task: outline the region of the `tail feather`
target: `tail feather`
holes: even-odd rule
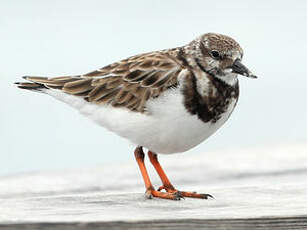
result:
[[[33,91],[40,91],[41,93],[42,89],[46,89],[47,87],[45,85],[41,84],[38,82],[30,81],[32,82],[15,82],[15,84],[16,84],[18,88],[25,89]],[[27,76],[22,77],[26,80],[29,80]]]
[[[69,82],[75,81],[80,79],[79,76],[71,76],[67,77],[67,76],[51,78],[34,76],[26,76],[22,77],[29,82],[18,82],[14,83],[16,84],[18,88],[30,90],[35,91],[42,91],[45,89],[63,89],[64,85]]]

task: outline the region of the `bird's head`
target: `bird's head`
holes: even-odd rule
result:
[[[243,51],[239,44],[233,39],[227,36],[219,34],[213,33],[208,33],[201,36],[195,40],[190,43],[191,53],[195,58],[196,64],[205,72],[226,82],[230,82],[237,78],[237,74],[252,78],[257,78],[250,70],[241,63],[243,55]]]

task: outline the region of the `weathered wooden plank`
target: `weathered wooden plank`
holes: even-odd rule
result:
[[[268,218],[226,219],[209,219],[205,220],[199,219],[187,219],[165,220],[158,220],[135,222],[119,222],[115,221],[109,222],[98,222],[80,223],[76,222],[68,223],[31,223],[9,224],[4,224],[0,225],[0,230],[11,230],[15,229],[32,230],[49,230],[53,229],[70,230],[83,230],[88,229],[95,230],[100,229],[117,230],[124,229],[131,230],[129,229],[140,230],[156,230],[160,229],[171,230],[188,230],[200,229],[207,230],[246,230],[244,229],[253,230],[257,230],[259,229],[264,230],[269,229],[267,230],[298,229],[307,229],[307,216],[299,216],[297,217],[272,217]]]
[[[149,200],[144,197],[144,186],[136,167],[135,162],[90,170],[67,170],[51,172],[44,172],[4,177],[0,177],[0,230],[5,229],[121,229],[214,229],[307,229],[306,223],[307,209],[307,186],[306,182],[307,172],[307,159],[306,148],[301,148],[282,151],[257,151],[257,161],[252,157],[247,157],[246,151],[223,154],[216,153],[192,157],[172,158],[165,167],[170,173],[170,177],[177,188],[188,191],[192,190],[211,194],[216,198],[207,200],[188,199],[177,201],[154,199]],[[156,187],[162,184],[157,176],[151,179]],[[260,153],[266,155],[258,159]],[[150,175],[156,175],[151,170]],[[292,155],[296,151],[295,157]]]

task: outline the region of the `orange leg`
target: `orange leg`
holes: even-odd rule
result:
[[[153,186],[151,182],[144,163],[144,158],[145,156],[141,146],[140,146],[135,149],[135,157],[139,167],[144,180],[145,185],[146,189],[146,194],[147,198],[156,197],[166,199],[178,200],[182,197],[180,197],[178,192],[177,191],[171,192],[164,192],[156,191]]]
[[[148,155],[152,164],[157,172],[163,184],[161,187],[159,187],[158,191],[161,191],[163,189],[171,193],[179,192],[179,194],[183,197],[199,198],[204,199],[208,199],[209,197],[214,198],[209,194],[199,194],[195,192],[188,192],[180,191],[176,190],[169,180],[161,166],[159,162],[156,154],[150,151],[148,151]]]

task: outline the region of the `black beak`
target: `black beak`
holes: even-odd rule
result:
[[[232,72],[235,73],[248,77],[253,78],[257,78],[257,76],[253,75],[249,69],[243,65],[239,59],[236,59],[231,68],[232,68]]]

